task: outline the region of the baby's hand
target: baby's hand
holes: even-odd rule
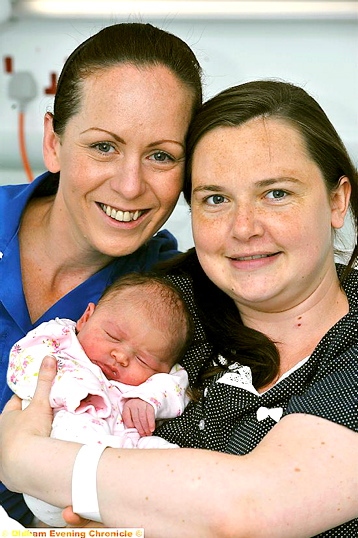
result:
[[[129,428],[136,428],[141,436],[151,436],[155,428],[155,416],[153,406],[146,402],[138,398],[127,399],[124,405],[122,416],[125,426]]]

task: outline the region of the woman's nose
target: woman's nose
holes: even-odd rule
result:
[[[264,232],[263,219],[260,210],[252,206],[247,205],[244,207],[239,207],[236,211],[233,219],[232,230],[232,235],[239,240],[246,241],[256,236],[262,236]]]
[[[123,197],[128,200],[134,199],[142,195],[146,189],[146,183],[142,166],[139,157],[125,157],[120,161],[117,172],[111,181],[111,187]]]

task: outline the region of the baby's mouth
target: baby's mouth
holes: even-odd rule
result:
[[[133,211],[126,211],[118,210],[108,205],[102,204],[99,204],[102,209],[106,214],[108,216],[118,221],[123,222],[127,222],[136,221],[145,211],[139,210]]]

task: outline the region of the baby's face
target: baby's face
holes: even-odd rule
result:
[[[129,288],[121,291],[117,296],[112,298],[96,307],[91,303],[85,313],[77,323],[78,339],[89,359],[100,367],[107,378],[127,384],[136,386],[144,382],[155,373],[168,373],[171,369],[173,337],[156,324],[150,316],[148,311],[136,301],[130,300],[133,293],[138,294],[138,288],[134,291]]]

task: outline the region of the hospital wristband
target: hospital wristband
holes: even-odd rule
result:
[[[101,522],[99,510],[97,491],[97,470],[98,464],[103,452],[107,448],[106,444],[96,444],[90,445],[83,445],[77,454],[73,468],[72,479],[72,506],[73,512],[84,518],[99,522]]]

